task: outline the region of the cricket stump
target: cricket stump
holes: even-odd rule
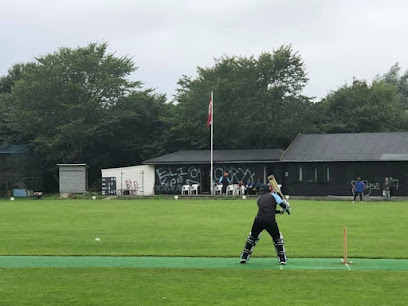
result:
[[[351,264],[354,262],[348,261],[347,254],[347,228],[345,227],[343,227],[343,231],[344,235],[343,240],[343,253],[344,257],[343,260],[343,264]]]

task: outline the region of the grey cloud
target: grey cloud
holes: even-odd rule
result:
[[[257,55],[264,51],[271,51],[283,44],[290,44],[304,59],[310,80],[305,93],[312,96],[321,97],[355,77],[370,80],[377,74],[386,72],[397,60],[406,69],[408,65],[408,56],[405,51],[407,44],[404,34],[408,21],[405,17],[408,7],[408,2],[402,0],[380,1],[321,0],[297,1],[244,0],[174,1],[124,1],[73,0],[69,1],[13,1],[8,0],[0,2],[0,25],[2,29],[0,53],[0,75],[4,75],[14,63],[32,61],[36,56],[56,51],[61,46],[74,47],[96,41],[109,41],[110,50],[120,55],[131,55],[140,68],[131,78],[143,81],[146,87],[154,87],[159,92],[170,95],[175,92],[176,82],[183,74],[195,76],[196,66],[213,66],[213,58],[228,55]]]

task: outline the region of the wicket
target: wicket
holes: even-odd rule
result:
[[[343,264],[352,264],[351,260],[350,263],[347,258],[347,228],[345,227],[343,227],[344,236],[343,241],[343,253],[344,257],[343,260]]]

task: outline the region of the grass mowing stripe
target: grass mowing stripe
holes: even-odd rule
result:
[[[408,288],[405,284],[408,276],[408,271],[357,271],[301,270],[295,271],[263,270],[205,269],[127,268],[38,268],[18,269],[6,268],[0,270],[0,302],[1,306],[32,305],[60,306],[64,305],[127,306],[144,305],[221,305],[225,306],[248,305],[285,305],[335,306],[366,305],[375,306],[406,305],[406,298],[408,294]]]
[[[280,266],[275,258],[253,258],[245,265],[239,264],[239,258],[192,257],[119,257],[97,256],[0,256],[0,268],[105,268],[156,268],[213,269],[265,270],[345,270],[372,271],[376,270],[408,271],[408,259],[353,259],[353,264],[347,266],[342,263],[341,259],[331,258],[290,258],[287,266]]]

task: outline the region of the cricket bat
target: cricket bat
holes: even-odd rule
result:
[[[274,176],[275,175],[269,175],[268,178],[269,182],[273,189],[275,193],[276,193],[283,199],[281,200],[285,200],[289,197],[285,197],[281,191],[279,186]],[[288,214],[290,214],[290,210],[289,209]]]

